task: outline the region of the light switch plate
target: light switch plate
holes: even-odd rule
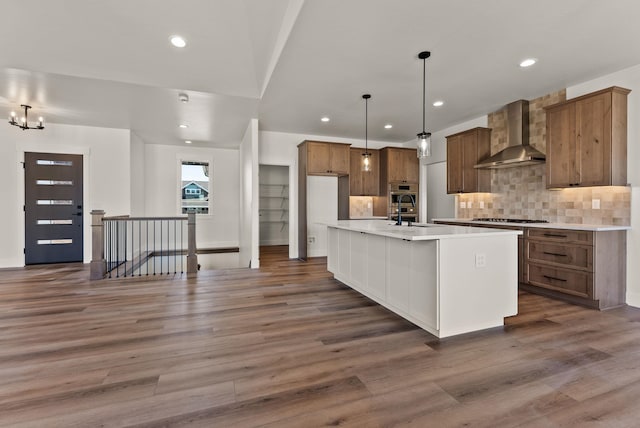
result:
[[[593,199],[592,202],[592,209],[600,209],[600,199]]]
[[[484,201],[480,201],[479,203],[479,207],[480,209],[484,209]]]
[[[462,201],[460,203],[460,207],[461,209],[465,209],[466,207],[466,202]]]

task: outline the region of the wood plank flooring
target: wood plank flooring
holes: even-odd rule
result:
[[[326,270],[326,259],[287,260],[287,247],[264,247],[261,252],[261,270],[235,269],[201,272],[196,279],[161,277],[88,282],[88,268],[79,264],[0,270],[0,427],[295,427],[340,426],[375,427],[400,426],[431,427],[640,427],[640,345],[640,310],[628,307],[607,312],[599,312],[521,292],[518,316],[507,319],[505,327],[439,340],[339,283]]]

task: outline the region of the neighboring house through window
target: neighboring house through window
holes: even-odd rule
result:
[[[181,161],[181,210],[182,214],[193,212],[200,214],[209,214],[210,199],[210,170],[208,162],[188,161]]]

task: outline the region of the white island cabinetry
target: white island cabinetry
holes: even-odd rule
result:
[[[328,268],[337,279],[438,337],[444,337],[502,325],[504,317],[517,314],[517,231],[507,231],[440,226],[421,227],[391,226],[384,221],[341,221],[328,227]]]

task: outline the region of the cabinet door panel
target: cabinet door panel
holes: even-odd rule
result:
[[[560,187],[568,187],[579,183],[579,178],[576,163],[577,159],[575,151],[575,104],[568,104],[547,111],[546,123],[547,141],[547,188]]]
[[[405,180],[405,175],[403,166],[404,160],[403,154],[401,150],[388,149],[388,182],[401,182]]]
[[[325,175],[329,173],[330,169],[330,148],[328,144],[324,143],[308,142],[307,145],[307,174],[320,174]]]
[[[403,150],[403,166],[405,173],[405,180],[410,183],[419,183],[419,161],[417,157],[417,151],[411,150]]]
[[[437,241],[432,240],[411,243],[411,262],[412,270],[410,271],[409,288],[409,314],[434,329],[439,329],[437,296],[438,286],[438,272],[437,259],[438,261]]]
[[[330,170],[333,174],[344,175],[349,175],[350,159],[350,155],[349,146],[345,144],[330,144]]]
[[[607,113],[611,107],[611,94],[603,94],[585,99],[576,103],[576,133],[578,175],[580,179],[580,185],[584,186],[607,185],[611,184],[611,142],[610,121],[606,117],[611,117]]]
[[[349,279],[351,276],[351,255],[350,242],[351,232],[346,230],[338,229],[338,244],[339,248],[338,269],[340,275],[345,278]]]
[[[359,287],[367,291],[366,276],[367,245],[366,234],[359,232],[350,232],[351,260],[351,279],[355,286]]]
[[[350,150],[350,169],[349,174],[350,192],[349,192],[351,196],[361,196],[365,195],[364,188],[364,174],[362,171],[362,154],[364,153],[364,149],[352,148]]]
[[[387,300],[391,305],[400,310],[405,312],[409,312],[409,284],[410,278],[409,269],[411,253],[410,252],[410,242],[392,238],[386,238],[387,262],[386,290]]]
[[[461,134],[460,140],[462,155],[462,192],[477,192],[477,170],[473,167],[477,162],[477,133],[472,133]]]
[[[380,163],[380,156],[378,150],[369,150],[370,156],[371,171],[367,172],[362,172],[363,194],[367,196],[377,196],[379,191]]]
[[[463,158],[461,140],[460,136],[455,136],[447,139],[447,193],[460,193],[463,188],[462,172],[463,164]]]
[[[386,255],[385,240],[388,238],[374,235],[367,235],[367,291],[377,298],[386,299]]]

